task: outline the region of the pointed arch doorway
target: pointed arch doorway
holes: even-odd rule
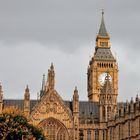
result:
[[[69,137],[67,129],[64,125],[63,123],[62,123],[58,120],[54,118],[49,118],[44,120],[39,124],[39,128],[40,127],[44,130],[44,134],[45,134],[47,140],[69,140]]]

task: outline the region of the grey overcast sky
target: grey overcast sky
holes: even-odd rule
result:
[[[140,93],[140,38],[140,0],[4,0],[0,2],[0,80],[3,86],[4,94],[4,98],[15,98],[13,99],[23,98],[25,88],[28,83],[31,95],[31,98],[37,98],[37,93],[41,88],[42,76],[44,72],[46,75],[52,61],[54,63],[56,75],[56,89],[63,99],[70,100],[72,99],[73,90],[76,85],[79,91],[80,100],[87,100],[87,87],[86,74],[89,61],[94,52],[95,43],[95,39],[98,32],[101,18],[101,9],[104,8],[105,12],[105,21],[107,29],[111,37],[112,49],[113,54],[117,57],[119,66],[119,101],[124,101]]]

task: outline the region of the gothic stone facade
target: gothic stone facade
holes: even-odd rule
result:
[[[17,108],[24,112],[28,118],[29,122],[43,129],[46,139],[51,140],[115,140],[140,140],[140,104],[139,99],[137,94],[135,101],[131,100],[130,102],[122,103],[117,102],[118,90],[118,68],[117,61],[112,54],[111,49],[110,37],[106,29],[104,21],[104,13],[102,13],[102,18],[100,27],[99,32],[96,39],[96,45],[94,54],[92,58],[89,63],[88,70],[88,87],[88,97],[89,101],[79,101],[79,95],[76,87],[73,93],[73,101],[65,101],[61,98],[59,94],[55,89],[55,73],[53,64],[48,71],[47,82],[43,75],[42,89],[40,92],[40,97],[38,100],[34,100],[30,99],[30,92],[28,86],[26,87],[23,100],[5,99],[4,100],[3,95],[2,87],[0,84],[0,113],[2,113],[4,109],[12,106]]]

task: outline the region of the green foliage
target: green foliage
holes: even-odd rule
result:
[[[45,138],[41,130],[38,128],[28,123],[27,119],[24,116],[16,114],[8,113],[2,113],[4,114],[0,114],[0,139],[3,140],[24,140],[22,139],[28,140],[32,140],[34,138],[36,140],[45,140]]]

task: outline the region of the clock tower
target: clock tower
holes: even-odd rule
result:
[[[99,32],[96,38],[96,45],[94,54],[89,63],[87,75],[88,75],[88,80],[87,78],[88,84],[88,97],[89,101],[93,101],[97,102],[99,101],[100,93],[101,89],[104,84],[106,75],[108,74],[108,76],[112,85],[112,86],[114,93],[114,94],[118,95],[118,67],[116,59],[113,55],[111,51],[111,48],[110,37],[106,29],[104,21],[104,12],[102,12],[102,17]]]

